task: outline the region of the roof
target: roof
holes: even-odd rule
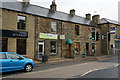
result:
[[[75,15],[73,16],[72,16],[69,14],[58,11],[53,12],[53,11],[47,8],[45,8],[31,4],[29,4],[26,8],[25,4],[24,6],[22,2],[2,2],[2,5],[0,5],[0,8],[5,9],[12,10],[25,13],[38,16],[49,18],[60,20],[65,21],[76,23],[86,25],[95,26],[97,25],[94,25],[92,21],[80,16]]]
[[[104,24],[109,23],[113,24],[120,25],[120,22],[108,19],[104,18],[103,17],[100,21],[100,24]]]

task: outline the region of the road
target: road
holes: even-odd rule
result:
[[[96,78],[100,78],[101,76],[105,78],[118,78],[118,67],[117,69],[118,63],[118,57],[115,57],[106,61],[98,61],[86,62],[82,63],[78,61],[74,62],[76,61],[72,61],[75,63],[71,64],[71,61],[69,64],[69,60],[67,63],[63,63],[53,64],[54,65],[49,66],[51,65],[49,63],[48,66],[44,66],[46,67],[50,67],[51,68],[46,68],[46,69],[44,68],[41,70],[36,69],[39,68],[39,66],[36,68],[35,67],[35,71],[27,73],[21,72],[16,74],[12,73],[14,74],[11,73],[9,76],[9,74],[7,75],[3,74],[3,78],[60,78],[64,79],[73,78],[84,78],[82,77],[87,78],[85,77],[89,78],[88,77],[94,78],[98,77]],[[100,74],[103,74],[110,73],[110,71],[114,72],[115,75],[111,74],[108,74],[112,76],[109,77],[105,75],[101,75],[100,77]],[[92,74],[97,74],[97,76],[96,76]],[[54,66],[52,68],[51,66]],[[48,64],[44,64],[46,65]],[[110,70],[107,70],[108,69]]]

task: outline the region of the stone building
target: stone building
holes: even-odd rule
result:
[[[69,14],[58,11],[57,10],[57,6],[54,0],[50,6],[50,9],[30,4],[28,0],[28,2],[6,2],[1,4],[3,5],[0,5],[0,10],[1,12],[0,17],[1,23],[0,32],[2,32],[1,41],[0,39],[1,45],[1,51],[15,52],[30,58],[37,59],[41,59],[42,55],[47,55],[49,59],[59,58],[66,57],[80,57],[82,52],[85,52],[87,56],[94,55],[96,52],[96,55],[101,55],[101,47],[102,39],[98,35],[98,40],[96,40],[97,37],[94,35],[97,34],[99,35],[104,34],[102,31],[105,30],[100,27],[105,25],[104,24],[96,25],[100,23],[100,16],[98,15],[93,15],[91,20],[91,14],[86,14],[85,18],[80,16],[75,15],[75,10],[71,9]]]
[[[103,49],[101,50],[104,55],[109,54],[114,54],[119,52],[120,48],[120,23],[119,22],[104,18],[103,18],[100,20],[101,34],[102,39],[101,44],[105,44],[101,47]]]

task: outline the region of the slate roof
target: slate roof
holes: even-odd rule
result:
[[[112,20],[104,18],[103,17],[100,21],[100,24],[105,24],[109,23],[113,24],[120,25],[120,22],[119,22]]]
[[[94,25],[92,21],[80,16],[75,15],[73,16],[72,16],[69,14],[58,11],[53,12],[53,11],[47,8],[45,8],[31,4],[29,4],[26,8],[25,5],[24,6],[22,2],[21,2],[2,2],[2,5],[0,5],[0,8],[5,9],[12,10],[25,13],[34,15],[43,17],[55,19],[63,21],[71,22],[85,25],[90,25],[94,27],[97,25]]]

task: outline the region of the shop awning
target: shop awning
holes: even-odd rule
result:
[[[73,44],[73,43],[72,39],[68,38],[66,40],[66,44]]]

